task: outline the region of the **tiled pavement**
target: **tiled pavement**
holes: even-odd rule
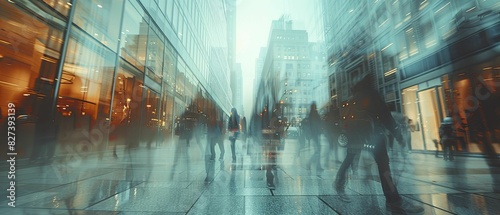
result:
[[[207,150],[192,143],[188,148],[184,142],[165,143],[153,149],[140,148],[129,152],[120,147],[117,160],[108,151],[102,160],[91,154],[76,154],[59,158],[50,165],[31,164],[26,161],[18,161],[16,173],[16,190],[15,209],[7,205],[10,200],[2,198],[0,202],[0,214],[388,214],[373,158],[364,153],[360,160],[360,171],[357,176],[351,175],[347,191],[353,201],[349,203],[341,202],[332,186],[339,164],[323,158],[328,145],[323,145],[322,166],[327,167],[324,172],[309,171],[304,168],[313,151],[308,147],[301,149],[298,157],[295,140],[287,140],[284,151],[280,151],[274,175],[275,189],[269,189],[266,182],[266,171],[259,158],[259,147],[242,147],[241,142],[237,142],[238,159],[232,163],[229,142],[225,144],[225,159],[212,161],[205,155]],[[493,192],[494,185],[499,186],[500,169],[488,167],[484,159],[471,157],[458,157],[452,162],[446,162],[431,155],[410,153],[407,157],[391,156],[392,175],[400,193],[406,201],[423,206],[426,214],[500,214],[500,193]],[[4,165],[0,171],[0,180],[6,197],[9,180],[7,176],[8,167]]]

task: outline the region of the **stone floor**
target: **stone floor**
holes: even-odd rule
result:
[[[361,155],[358,174],[350,174],[347,192],[353,202],[347,203],[340,200],[332,185],[340,163],[335,162],[333,157],[327,158],[328,147],[323,140],[321,161],[324,171],[308,170],[306,163],[312,155],[312,148],[307,146],[298,149],[296,140],[286,139],[284,150],[278,152],[274,163],[271,153],[263,152],[260,145],[243,145],[241,141],[237,142],[237,159],[232,163],[229,142],[225,142],[224,160],[217,159],[221,153],[216,146],[217,158],[211,161],[204,144],[191,143],[189,147],[182,141],[166,142],[150,149],[143,147],[133,150],[118,149],[118,159],[109,150],[101,160],[97,154],[85,153],[68,154],[58,157],[52,164],[37,164],[21,160],[16,163],[15,208],[10,207],[5,196],[0,202],[0,214],[277,214],[388,214],[377,171],[372,157],[366,151]],[[500,214],[500,193],[492,191],[499,188],[500,169],[489,167],[483,158],[471,157],[458,157],[453,161],[446,161],[433,155],[409,153],[405,156],[389,152],[393,177],[397,187],[404,200],[424,207],[424,214]],[[6,196],[10,181],[7,177],[8,166],[4,165],[0,170],[1,182]],[[268,186],[267,167],[271,167],[273,186]],[[346,150],[342,148],[337,151],[341,159]]]

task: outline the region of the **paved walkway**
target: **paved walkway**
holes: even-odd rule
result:
[[[97,155],[80,153],[59,158],[50,165],[34,164],[18,161],[15,176],[15,208],[8,206],[9,199],[4,197],[0,202],[0,214],[273,214],[388,214],[373,159],[366,152],[361,156],[359,175],[350,175],[347,191],[353,201],[349,203],[341,202],[332,186],[339,164],[332,159],[324,159],[327,145],[322,145],[324,149],[321,160],[324,171],[307,170],[306,164],[312,154],[311,148],[307,147],[297,150],[297,141],[287,139],[284,150],[276,156],[276,164],[272,166],[274,188],[269,188],[265,169],[270,159],[264,159],[270,154],[260,152],[261,147],[242,147],[241,142],[237,142],[237,162],[231,162],[231,150],[226,140],[224,160],[211,161],[204,146],[192,143],[188,148],[184,142],[166,143],[152,149],[140,148],[129,152],[120,147],[117,160],[108,151],[102,160]],[[391,166],[396,184],[404,199],[423,206],[426,214],[497,214],[500,210],[500,193],[493,192],[494,187],[499,188],[500,168],[489,168],[484,158],[458,157],[452,162],[424,154],[408,154],[408,156],[395,155],[391,157]],[[7,178],[8,167],[2,165],[0,182],[3,186],[5,196],[11,180]],[[216,146],[217,156],[221,153]]]

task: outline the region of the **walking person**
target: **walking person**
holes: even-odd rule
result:
[[[454,159],[454,151],[456,148],[456,144],[457,140],[456,136],[456,132],[454,128],[454,123],[452,118],[451,117],[447,117],[445,118],[444,118],[439,128],[439,135],[443,149],[443,157],[445,161],[453,161]]]
[[[333,152],[333,158],[334,156],[335,163],[341,163],[338,153],[338,139],[341,132],[340,122],[340,116],[338,110],[334,109],[333,105],[332,107],[331,105],[330,109],[326,115],[325,123],[324,126],[325,136],[327,139],[329,144],[329,148],[326,154],[325,158],[326,162],[325,164],[327,168],[330,163],[330,156]]]
[[[231,131],[232,135],[230,134],[229,138],[231,143],[232,161],[232,162],[236,162],[236,156],[235,147],[235,143],[238,137],[240,129],[240,118],[237,112],[236,108],[232,108],[230,118],[229,116],[228,129],[230,133]]]
[[[420,213],[424,211],[423,207],[412,204],[402,199],[392,178],[389,163],[389,158],[387,153],[385,129],[389,130],[400,144],[404,143],[402,136],[391,114],[384,101],[373,85],[373,78],[369,74],[351,88],[353,97],[347,106],[348,110],[344,116],[343,125],[346,130],[348,141],[348,153],[337,174],[335,181],[334,186],[342,201],[350,202],[350,198],[345,193],[346,180],[346,171],[353,161],[356,154],[359,154],[363,147],[369,148],[377,164],[381,184],[384,195],[386,199],[386,209],[394,213]]]
[[[210,155],[210,160],[215,160],[216,155],[215,150],[215,145],[219,143],[219,148],[221,153],[220,156],[220,160],[223,160],[224,153],[223,138],[221,138],[222,134],[221,128],[220,125],[215,118],[211,118],[209,124],[208,123],[207,140],[208,144],[210,148],[211,156]]]
[[[320,161],[321,149],[320,138],[322,127],[322,123],[323,123],[319,114],[317,110],[316,104],[317,103],[313,102],[310,107],[309,119],[310,137],[314,145],[313,144],[314,150],[314,152],[305,168],[309,170],[311,167],[316,168],[317,172],[321,172],[324,170],[321,166]]]

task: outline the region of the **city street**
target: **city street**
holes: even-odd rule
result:
[[[34,164],[22,159],[16,162],[15,209],[6,204],[11,200],[1,199],[0,214],[388,214],[374,161],[367,152],[361,155],[358,175],[349,174],[347,194],[353,199],[350,203],[341,201],[332,186],[339,165],[331,157],[327,163],[325,156],[328,146],[323,138],[321,163],[325,171],[307,170],[306,163],[312,153],[311,147],[305,146],[297,152],[298,140],[286,139],[284,151],[279,151],[275,168],[270,170],[274,173],[274,187],[269,187],[266,181],[266,154],[259,152],[260,146],[242,146],[241,140],[237,140],[237,162],[231,163],[230,141],[225,140],[225,151],[224,160],[209,160],[204,146],[192,141],[189,147],[183,141],[165,143],[149,149],[141,145],[139,149],[127,151],[122,147],[118,147],[118,159],[114,158],[111,151],[107,151],[102,160],[98,159],[98,155],[78,152],[59,157],[50,165]],[[425,207],[425,214],[497,214],[500,209],[500,193],[494,191],[493,178],[500,178],[500,168],[490,169],[483,158],[457,156],[454,161],[445,161],[430,154],[409,153],[406,157],[390,152],[393,178],[404,200]],[[2,164],[0,183],[7,185],[8,166]],[[216,146],[217,159],[220,152]],[[341,148],[339,154],[343,154],[345,150]]]

